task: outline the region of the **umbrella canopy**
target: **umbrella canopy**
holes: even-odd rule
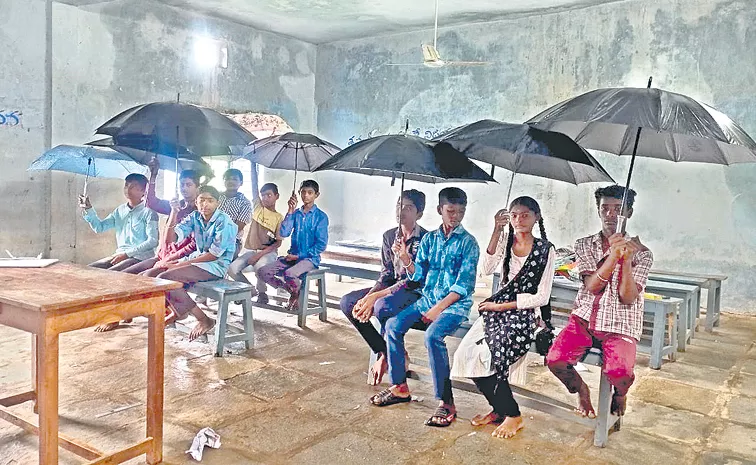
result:
[[[653,88],[607,88],[592,91],[560,103],[531,118],[528,123],[542,129],[564,133],[572,138],[583,147],[621,155],[632,155],[639,132],[636,152],[638,156],[657,158],[675,161],[704,162],[728,165],[737,163],[756,162],[756,143],[743,129],[722,113],[688,96]]]
[[[97,129],[97,133],[112,136],[117,144],[155,152],[154,147],[160,148],[164,144],[185,147],[196,154],[207,155],[229,155],[229,147],[244,146],[255,139],[253,135],[229,118],[211,109],[190,104],[166,102],[144,104],[128,109],[112,118]],[[170,152],[159,150],[163,155],[170,155]]]
[[[138,163],[146,166],[153,157],[157,157],[161,169],[164,169],[172,171],[195,170],[201,175],[213,177],[213,171],[209,164],[199,157],[191,153],[184,147],[180,147],[164,144],[164,147],[170,155],[165,155],[160,152],[152,152],[146,149],[141,149],[128,146],[117,145],[112,137],[106,138],[93,141],[86,143],[89,146],[101,147],[111,149],[126,155]],[[178,153],[178,168],[176,165],[176,153]]]
[[[613,182],[612,178],[600,164],[584,149],[564,134],[538,129],[525,124],[513,124],[492,120],[482,120],[456,129],[433,140],[447,143],[470,158],[488,163],[508,170],[514,174],[524,174],[576,184],[592,182]]]
[[[92,177],[113,178],[122,179],[132,173],[147,174],[148,170],[146,166],[141,165],[126,155],[112,149],[101,147],[66,145],[59,145],[44,153],[29,166],[28,171],[41,170],[50,170],[68,172]]]
[[[313,171],[334,170],[352,172],[374,176],[385,176],[430,183],[447,182],[495,182],[495,180],[463,154],[446,143],[435,143],[419,137],[404,135],[385,135],[364,140],[342,150]]]
[[[293,170],[312,171],[342,149],[329,142],[310,134],[289,132],[281,135],[277,135],[253,141],[244,150],[244,157],[252,162],[272,169]]]

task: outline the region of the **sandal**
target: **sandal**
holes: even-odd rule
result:
[[[411,396],[403,397],[395,395],[390,389],[386,389],[376,394],[370,398],[370,402],[374,405],[381,407],[402,403],[411,402]]]
[[[448,409],[440,405],[429,419],[425,421],[425,426],[442,427],[446,427],[450,426],[452,422],[456,419],[457,414],[452,412]]]

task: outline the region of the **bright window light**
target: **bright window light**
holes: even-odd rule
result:
[[[227,67],[227,48],[223,41],[218,40],[207,37],[199,37],[195,39],[194,48],[194,60],[197,65],[203,68]]]

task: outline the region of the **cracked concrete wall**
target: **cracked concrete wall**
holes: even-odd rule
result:
[[[259,111],[281,115],[295,130],[308,132],[315,130],[314,89],[316,48],[311,44],[259,31],[227,21],[203,17],[151,2],[129,0],[92,7],[78,7],[56,3],[53,10],[53,145],[68,143],[80,144],[92,140],[95,128],[117,113],[139,103],[175,100],[177,93],[181,92],[181,101],[202,104],[230,112]],[[113,233],[96,235],[81,218],[76,206],[76,196],[84,186],[82,176],[54,173],[52,177],[52,257],[85,263],[113,252],[115,243]],[[193,62],[194,39],[200,34],[227,41],[229,68],[211,71],[200,69]],[[122,201],[122,181],[97,179],[90,186],[90,196],[97,211],[104,216]]]
[[[50,175],[45,172],[26,172],[27,167],[44,149],[49,135],[45,122],[47,115],[46,42],[46,2],[42,0],[20,2],[13,0],[0,0],[0,40],[4,45],[0,50],[0,153],[0,196],[4,200],[0,209],[0,252],[4,257],[6,249],[18,256],[36,255],[45,251],[49,234],[49,201]]]
[[[550,14],[440,29],[438,51],[446,60],[481,60],[494,62],[489,66],[428,69],[421,66],[385,66],[389,63],[421,63],[420,43],[433,41],[432,31],[405,33],[377,38],[332,43],[318,46],[316,92],[318,134],[344,147],[353,136],[400,131],[408,118],[412,129],[444,129],[488,117],[517,123],[560,101],[595,88],[615,86],[644,86],[650,74],[658,87],[692,96],[721,109],[756,137],[756,7],[751,0],[680,0],[665,2],[637,0]],[[724,307],[733,311],[756,312],[756,277],[753,266],[756,254],[756,164],[731,167],[667,162],[642,158],[637,161],[633,187],[639,192],[635,216],[628,227],[655,252],[656,268],[726,274],[730,277],[724,287]],[[389,179],[331,173],[322,176],[326,181],[324,207],[331,213],[333,238],[379,240],[381,231],[389,227],[398,186],[391,187]],[[574,186],[520,175],[514,182],[513,195],[532,195],[541,203],[549,236],[558,246],[571,245],[575,239],[600,229],[592,197],[593,186]],[[483,245],[487,242],[494,212],[503,206],[510,175],[499,169],[496,176],[500,185],[463,185],[471,198],[465,223]],[[597,157],[617,181],[623,184],[630,158],[601,154]],[[444,186],[407,183],[429,194],[429,209],[422,223],[434,228],[440,223],[433,209],[437,192]],[[338,198],[327,193],[344,189]]]

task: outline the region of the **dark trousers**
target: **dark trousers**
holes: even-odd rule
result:
[[[113,266],[110,262],[112,256],[101,259],[89,264],[88,266],[103,269],[114,271],[123,271],[128,268],[139,263],[141,261],[138,259],[130,257],[124,260]]]
[[[518,417],[521,415],[518,405],[513,396],[513,394],[507,378],[499,380],[495,374],[488,377],[476,378],[472,378],[478,388],[484,395],[496,414],[502,417]]]
[[[340,301],[340,307],[343,313],[355,327],[370,347],[373,352],[377,354],[385,354],[387,349],[383,334],[385,324],[388,319],[396,315],[419,299],[422,296],[417,292],[403,288],[390,295],[376,301],[373,311],[373,315],[379,320],[381,327],[381,332],[379,333],[371,322],[361,322],[352,315],[352,311],[356,303],[367,295],[371,288],[357,290],[344,295]]]

